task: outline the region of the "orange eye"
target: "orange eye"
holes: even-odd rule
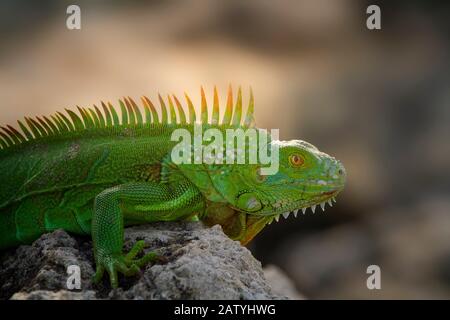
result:
[[[299,167],[304,164],[304,159],[300,156],[296,154],[289,156],[289,158],[290,164],[295,167]]]

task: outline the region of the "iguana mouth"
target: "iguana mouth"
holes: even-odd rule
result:
[[[331,207],[336,200],[335,198],[339,191],[337,190],[333,192],[327,192],[328,194],[321,193],[320,195],[311,201],[311,204],[305,205],[297,209],[292,210],[282,213],[276,213],[269,215],[265,215],[261,216],[256,214],[247,213],[245,217],[246,222],[245,235],[239,239],[244,245],[250,241],[265,225],[271,224],[274,220],[278,223],[280,216],[283,216],[286,220],[292,213],[296,218],[299,211],[301,211],[305,215],[307,208],[311,208],[314,213],[317,206],[321,207],[322,211],[325,211],[326,203]]]
[[[283,216],[286,220],[292,213],[296,219],[298,214],[301,211],[303,215],[306,213],[309,207],[314,214],[318,205],[324,212],[327,204],[331,207],[333,206],[333,202],[336,203],[336,197],[340,190],[334,190],[332,191],[322,192],[318,197],[312,200],[310,204],[302,206],[300,208],[280,213],[275,213],[271,216],[274,217],[266,224],[271,224],[274,220],[278,223],[280,216]]]
[[[322,195],[332,195],[336,193],[338,191],[335,190],[330,191],[322,192]]]

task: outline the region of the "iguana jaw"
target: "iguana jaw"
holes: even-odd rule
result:
[[[285,209],[279,209],[269,216],[270,218],[268,224],[272,223],[275,220],[277,223],[282,215],[286,220],[292,213],[296,218],[299,213],[306,214],[308,207],[314,214],[318,206],[323,211],[325,211],[327,203],[329,207],[333,207],[333,202],[336,202],[336,197],[340,190],[337,191],[329,192],[325,192],[321,194],[321,195],[317,197],[311,198],[311,200],[306,202],[303,199],[301,206],[297,206],[293,205],[294,210],[289,206]]]
[[[297,218],[298,213],[302,212],[304,215],[309,207],[314,214],[315,210],[318,205],[324,212],[327,204],[331,207],[336,200],[336,196],[340,191],[329,192],[325,192],[322,197],[319,197],[314,201],[301,207],[295,209],[282,212],[276,212],[270,215],[262,215],[252,214],[246,213],[246,222],[245,231],[242,232],[241,236],[238,240],[244,245],[251,241],[265,226],[270,224],[274,221],[278,222],[281,215],[286,219],[292,214]]]

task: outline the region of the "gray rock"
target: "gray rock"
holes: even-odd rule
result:
[[[293,281],[289,278],[287,274],[278,267],[271,264],[264,267],[264,274],[272,289],[277,294],[286,296],[290,299],[298,300],[302,300],[306,299],[305,296],[298,292]]]
[[[21,246],[4,254],[1,259],[0,278],[0,294],[2,298],[23,299],[204,299],[286,299],[287,297],[274,293],[264,276],[260,263],[251,254],[249,250],[224,235],[220,227],[204,228],[201,223],[192,222],[158,223],[125,229],[125,251],[129,250],[136,241],[143,239],[147,245],[146,252],[157,249],[164,258],[163,261],[148,265],[142,269],[142,273],[133,277],[119,277],[120,289],[110,290],[108,275],[105,273],[102,283],[94,285],[91,281],[95,266],[89,237],[74,237],[61,230],[43,235],[31,245]],[[81,272],[81,290],[68,291],[66,284],[68,276],[66,267],[70,265],[79,265]]]
[[[38,290],[30,292],[19,292],[14,294],[11,298],[11,300],[85,300],[87,299],[92,300],[96,300],[96,295],[95,291],[89,290],[81,292],[76,292],[65,290],[61,290],[56,292],[45,290]]]
[[[68,265],[79,265],[81,273],[81,280],[86,289],[91,289],[91,284],[90,279],[93,274],[93,269],[91,255],[86,248],[77,243],[76,239],[72,237],[62,230],[57,230],[55,232],[43,235],[31,245],[24,245],[9,251],[2,255],[0,273],[0,298],[7,298],[11,296],[16,292],[22,290],[28,292],[39,290],[44,290],[57,291],[66,288],[67,275],[66,271]]]

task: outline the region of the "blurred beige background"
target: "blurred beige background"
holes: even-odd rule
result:
[[[375,2],[351,0],[286,0],[208,1],[204,0],[170,1],[76,1],[81,7],[82,30],[66,29],[66,6],[75,2],[59,1],[5,1],[0,4],[0,124],[14,124],[22,116],[48,114],[66,107],[97,104],[101,100],[115,101],[125,95],[137,98],[144,94],[154,99],[158,92],[182,95],[185,90],[199,103],[199,86],[204,85],[211,102],[214,84],[220,89],[223,104],[228,83],[244,87],[244,98],[248,98],[248,87],[252,85],[255,95],[257,125],[264,128],[279,128],[282,139],[304,139],[342,160],[348,171],[348,185],[335,206],[324,213],[311,214],[270,226],[249,247],[264,264],[275,264],[287,273],[299,291],[309,298],[450,298],[450,153],[448,140],[450,135],[449,5],[441,1],[378,1],[382,11],[382,30],[370,31],[365,27],[366,7]],[[382,289],[371,291],[366,288],[366,267],[372,264],[380,265],[382,273]]]

